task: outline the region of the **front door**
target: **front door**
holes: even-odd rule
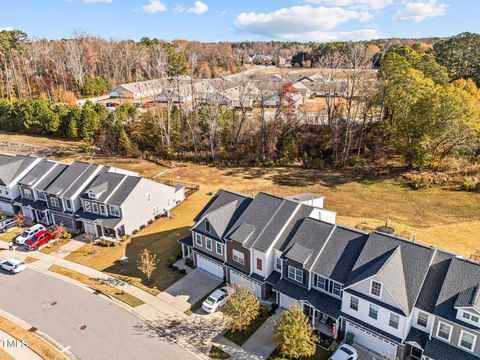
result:
[[[411,348],[411,357],[415,359],[419,359],[420,360],[422,357],[423,351],[420,349],[413,346]]]

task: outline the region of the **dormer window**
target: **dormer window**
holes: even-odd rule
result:
[[[382,289],[382,285],[381,283],[374,280],[372,280],[370,294],[374,296],[379,298],[381,297]]]
[[[90,199],[96,199],[96,194],[90,191],[87,193],[87,194]]]
[[[205,224],[205,228],[207,232],[211,232],[211,226],[208,220],[206,220]]]

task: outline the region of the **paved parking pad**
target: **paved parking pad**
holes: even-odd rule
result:
[[[216,277],[201,269],[196,269],[191,272],[165,290],[165,291],[158,295],[159,298],[169,303],[180,311],[186,311],[194,304],[210,293],[215,288],[222,283],[222,279]]]

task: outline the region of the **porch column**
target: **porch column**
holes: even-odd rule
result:
[[[311,307],[312,311],[312,319],[311,321],[312,325],[315,325],[316,309],[313,307]]]
[[[185,246],[186,245],[182,244],[182,258],[185,258]]]

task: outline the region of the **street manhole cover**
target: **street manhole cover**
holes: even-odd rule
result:
[[[85,330],[86,329],[86,325],[82,325],[81,327],[80,325],[80,330]]]

